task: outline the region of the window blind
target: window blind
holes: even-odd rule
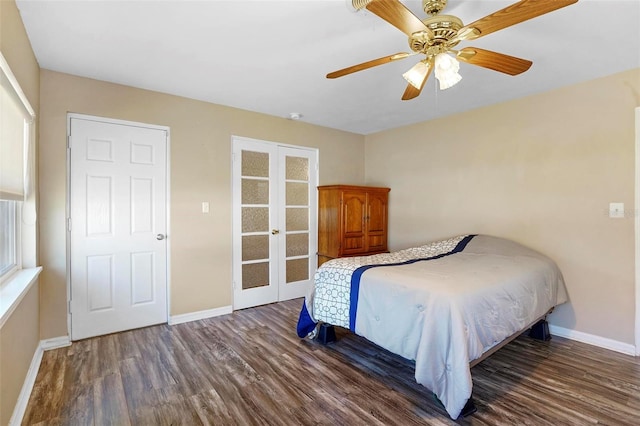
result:
[[[21,91],[16,90],[13,75],[7,73],[8,68],[3,68],[0,77],[0,199],[22,201],[24,197],[24,183],[26,155],[26,148],[29,144],[29,128],[32,118],[28,104],[25,105]]]

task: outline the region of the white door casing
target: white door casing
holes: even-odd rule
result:
[[[167,214],[168,128],[69,114],[69,260],[71,339],[76,340],[166,322],[168,317],[167,295],[168,219]]]
[[[233,278],[234,310],[305,296],[315,273],[315,253],[317,249],[317,222],[316,218],[317,194],[317,150],[280,144],[233,136],[232,142],[233,222]]]
[[[634,221],[635,233],[635,355],[640,357],[640,107],[635,107],[635,183],[634,187],[635,197]]]

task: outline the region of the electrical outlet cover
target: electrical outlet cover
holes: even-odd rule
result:
[[[612,218],[624,218],[624,203],[610,203],[609,208],[609,217]]]

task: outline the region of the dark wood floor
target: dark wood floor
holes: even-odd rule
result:
[[[73,346],[45,352],[23,424],[62,425],[438,425],[455,424],[437,404],[427,389],[415,383],[412,363],[387,352],[344,330],[337,330],[339,341],[327,346],[295,337],[295,325],[302,300],[295,300],[235,312],[231,315],[173,326],[162,325],[75,342]],[[640,425],[640,359],[555,337],[548,343],[521,336],[473,369],[474,397],[479,412],[456,423],[467,425],[584,425],[589,424]]]

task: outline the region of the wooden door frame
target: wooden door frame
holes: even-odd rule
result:
[[[123,120],[77,113],[67,113],[66,150],[66,188],[65,193],[66,197],[65,208],[66,259],[67,315],[67,333],[71,341],[71,315],[70,311],[71,297],[71,234],[69,228],[69,223],[71,211],[71,154],[70,150],[71,122],[73,118],[109,124],[124,125],[165,131],[167,136],[166,141],[166,162],[165,171],[166,187],[165,191],[166,201],[166,235],[171,235],[170,224],[170,191],[170,128],[166,126]],[[170,251],[171,238],[166,238],[166,285],[167,297],[166,308],[167,318],[170,319],[171,295],[171,249]]]

